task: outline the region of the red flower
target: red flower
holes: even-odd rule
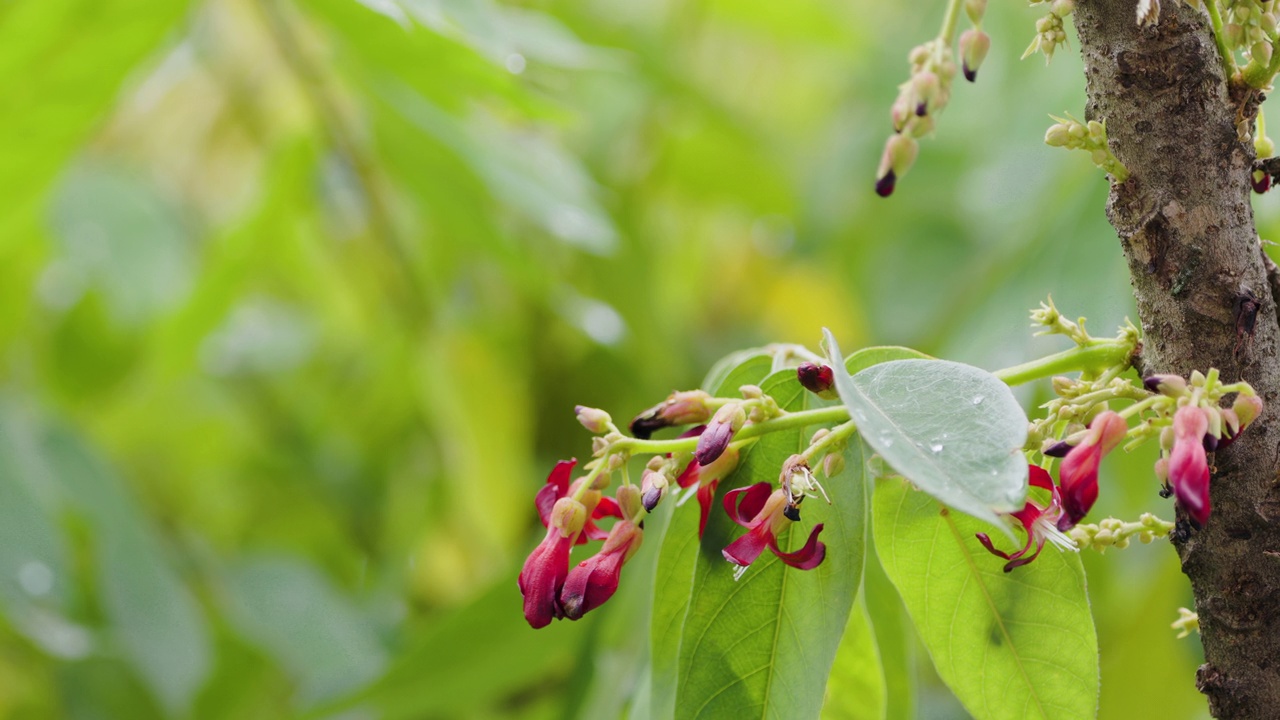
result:
[[[600,552],[584,561],[567,574],[560,596],[560,603],[564,617],[573,620],[579,619],[582,615],[606,602],[617,590],[622,565],[639,549],[644,532],[630,520],[622,520],[615,524]]]
[[[557,500],[548,516],[548,531],[545,538],[527,559],[518,578],[518,586],[524,598],[524,615],[534,629],[546,626],[553,618],[564,617],[564,612],[559,597],[569,571],[570,550],[579,537],[586,522],[587,509],[580,503],[568,497]]]
[[[697,484],[696,495],[700,508],[699,538],[703,534],[719,482],[733,472],[737,465],[740,457],[738,450],[734,448],[727,448],[713,463],[703,466],[694,458],[678,478],[676,483],[684,489]]]
[[[750,486],[729,491],[724,498],[724,509],[736,523],[748,529],[748,533],[734,541],[721,552],[725,558],[744,569],[757,559],[766,547],[788,565],[801,569],[811,569],[818,566],[825,557],[825,545],[816,539],[824,525],[816,524],[803,548],[793,553],[782,552],[777,543],[777,535],[794,521],[786,515],[791,504],[787,492],[782,489],[771,491],[772,485],[766,481]]]
[[[1029,482],[1031,486],[1051,491],[1051,501],[1046,508],[1029,499],[1022,510],[1010,514],[1021,524],[1028,537],[1022,548],[1010,554],[995,548],[987,533],[977,533],[976,537],[989,552],[1008,561],[1003,568],[1006,573],[1037,558],[1047,540],[1063,550],[1078,550],[1074,541],[1062,532],[1061,525],[1065,517],[1059,492],[1047,471],[1035,465],[1029,465]]]
[[[570,475],[576,464],[576,458],[565,461],[559,461],[548,476],[546,484],[539,491],[535,497],[535,504],[544,527],[549,527],[552,510],[558,500],[570,495]],[[596,524],[595,520],[607,517],[621,518],[622,514],[615,501],[611,498],[602,496],[599,492],[587,492],[582,498],[582,503],[589,512],[589,518],[586,523],[583,532],[577,539],[576,544],[585,544],[589,539],[600,540],[607,538],[607,533]]]
[[[1059,474],[1061,498],[1064,513],[1059,520],[1059,530],[1066,530],[1077,524],[1090,510],[1098,495],[1098,471],[1101,458],[1117,446],[1124,438],[1127,432],[1127,423],[1119,414],[1105,410],[1093,419],[1083,440],[1068,452],[1062,461]]]
[[[1209,483],[1210,475],[1204,443],[1204,438],[1209,429],[1208,417],[1203,409],[1195,406],[1183,406],[1175,413],[1173,425],[1175,438],[1168,465],[1168,476],[1178,504],[1186,511],[1191,520],[1201,527],[1206,523],[1210,513]]]

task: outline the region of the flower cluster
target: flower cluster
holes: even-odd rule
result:
[[[1084,436],[1076,445],[1065,452],[1059,471],[1059,483],[1056,487],[1048,470],[1036,465],[1029,465],[1029,483],[1031,487],[1050,491],[1050,502],[1045,506],[1032,499],[1027,501],[1021,510],[1010,515],[1021,524],[1027,536],[1026,544],[1011,555],[998,550],[984,532],[976,536],[988,551],[1008,561],[1003,568],[1008,572],[1035,559],[1047,540],[1064,549],[1076,550],[1076,544],[1066,533],[1079,523],[1090,510],[1098,496],[1098,475],[1101,458],[1115,448],[1126,435],[1127,422],[1115,412],[1103,411],[1091,422]]]
[[[1277,15],[1274,0],[1222,0],[1220,7],[1223,21],[1222,38],[1229,50],[1242,52],[1246,62],[1240,70],[1241,78],[1251,86],[1260,88],[1268,85],[1277,70],[1272,66],[1274,38],[1277,34]]]
[[[1079,525],[1098,499],[1100,460],[1127,439],[1126,450],[1155,437],[1160,439],[1161,454],[1154,467],[1165,497],[1172,496],[1192,527],[1201,528],[1210,520],[1210,454],[1229,445],[1261,414],[1264,406],[1248,383],[1222,384],[1217,370],[1192,373],[1189,378],[1170,374],[1149,376],[1140,383],[1122,376],[1130,365],[1128,358],[1113,360],[1083,372],[1079,378],[1055,377],[1052,384],[1056,397],[1044,405],[1046,416],[1031,423],[1026,451],[1031,462],[1029,487],[1048,492],[1047,501],[1031,496],[1021,510],[1009,515],[1026,532],[1026,545],[1011,554],[997,549],[985,533],[977,537],[990,552],[1006,560],[1006,572],[1033,560],[1047,541],[1065,549],[1125,547],[1132,535],[1144,542],[1168,535],[1174,525],[1146,513],[1140,521],[1128,523],[1110,517],[1098,525]],[[1067,336],[1078,346],[1074,352],[1087,353],[1105,344],[1086,333],[1083,318],[1074,323],[1061,315],[1050,301],[1031,313],[1040,333]],[[1116,341],[1122,347],[1138,348],[1135,327],[1123,327]],[[1054,485],[1050,469],[1059,458],[1058,485]],[[1128,403],[1117,411],[1110,409],[1113,403]]]
[[[639,546],[642,534],[635,520],[634,506],[628,516],[618,501],[603,496],[591,476],[581,478],[571,485],[569,479],[577,460],[558,462],[535,498],[535,505],[547,533],[544,540],[528,557],[518,578],[518,585],[524,597],[524,614],[531,626],[538,628],[545,626],[554,618],[575,618],[608,599],[616,588],[621,565]],[[575,545],[585,543],[590,539],[606,539],[605,550],[570,572],[570,551]],[[595,522],[606,517],[620,518],[610,533],[603,532]],[[627,502],[628,505],[638,506],[638,502]]]
[[[755,440],[739,437],[747,427],[766,425],[784,414],[775,400],[753,384],[740,387],[741,399],[713,397],[702,391],[675,392],[661,403],[639,414],[630,425],[634,437],[624,437],[604,410],[577,407],[578,422],[595,434],[593,460],[584,466],[587,474],[572,480],[576,460],[558,462],[535,497],[535,505],[547,535],[526,560],[518,579],[528,623],[538,629],[556,619],[577,619],[610,599],[617,590],[623,565],[638,551],[643,539],[643,520],[668,494],[683,493],[676,504],[695,496],[700,507],[699,538],[704,534],[720,483],[737,468],[742,451]],[[850,425],[835,430],[819,429],[806,453],[794,455],[783,465],[776,490],[768,481],[726,492],[722,505],[730,518],[748,531],[722,549],[724,558],[737,567],[737,578],[768,548],[792,568],[811,569],[821,564],[827,548],[817,539],[823,525],[815,525],[802,549],[789,553],[780,548],[779,539],[799,518],[800,502],[817,491],[825,495],[808,463],[818,457],[828,477],[841,471],[843,442],[855,429]],[[807,364],[797,371],[797,381],[825,397],[832,396],[832,368]],[[627,479],[626,465],[636,451],[653,451],[637,485]],[[570,558],[573,547],[594,540],[604,541],[598,552],[574,566]],[[658,430],[694,424],[673,440],[651,440],[651,435]],[[615,472],[624,480],[612,499],[604,495]],[[614,522],[608,530],[600,525],[609,520]]]
[[[1047,65],[1050,62],[1057,46],[1065,44],[1067,39],[1063,21],[1074,12],[1075,0],[1032,0],[1032,4],[1044,3],[1050,5],[1050,11],[1036,22],[1036,34],[1031,43],[1021,56],[1023,60],[1038,51],[1044,53]]]
[[[953,4],[937,37],[913,48],[908,57],[911,69],[909,78],[899,86],[899,95],[890,109],[894,133],[887,139],[876,176],[875,190],[882,198],[893,194],[897,182],[913,165],[918,153],[918,139],[930,134],[934,128],[936,116],[945,108],[950,98],[952,83],[957,72],[953,46],[958,4]],[[971,82],[975,81],[979,69],[989,52],[991,39],[980,27],[988,0],[964,0],[964,9],[973,26],[961,34],[958,43],[964,77]]]
[[[1226,387],[1217,383],[1217,371],[1210,371],[1208,376],[1193,372],[1190,382],[1177,375],[1159,375],[1146,378],[1147,388],[1176,403],[1171,422],[1160,431],[1161,455],[1155,466],[1156,475],[1163,483],[1165,495],[1171,494],[1196,527],[1203,527],[1208,520],[1211,508],[1209,492],[1210,476],[1208,453],[1220,450],[1234,442],[1241,432],[1261,414],[1264,405],[1245,382]],[[1237,393],[1230,409],[1218,406],[1218,398],[1229,392]]]

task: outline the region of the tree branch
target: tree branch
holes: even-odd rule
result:
[[[1106,121],[1112,151],[1132,173],[1125,183],[1113,186],[1107,209],[1128,261],[1144,333],[1144,361],[1149,372],[1187,373],[1212,367],[1250,382],[1268,405],[1263,418],[1216,458],[1211,490],[1212,514],[1204,530],[1193,529],[1182,511],[1174,541],[1195,595],[1206,659],[1197,676],[1198,687],[1208,696],[1211,712],[1219,718],[1273,718],[1280,707],[1280,488],[1276,475],[1280,425],[1271,419],[1280,407],[1278,348],[1280,328],[1250,205],[1253,146],[1237,138],[1238,128],[1251,122],[1258,101],[1253,93],[1228,87],[1218,49],[1204,15],[1182,3],[1167,3],[1157,26],[1137,27],[1132,0],[1078,0],[1075,16],[1087,78],[1088,118]],[[1257,297],[1256,321],[1245,339],[1239,314],[1245,292]]]

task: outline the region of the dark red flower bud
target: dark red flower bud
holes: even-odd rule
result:
[[[834,389],[834,374],[830,366],[806,362],[797,367],[797,376],[800,383],[804,388],[826,399],[834,399],[838,396]]]
[[[1250,180],[1254,191],[1259,194],[1264,194],[1271,188],[1271,175],[1264,171],[1259,170],[1251,173]]]
[[[628,426],[635,437],[647,440],[653,432],[661,428],[705,422],[711,416],[710,395],[701,390],[674,392],[661,403],[650,408],[636,416]]]
[[[878,179],[875,184],[875,191],[878,196],[883,197],[888,197],[893,193],[896,183],[896,177],[894,171],[890,170]]]
[[[1064,440],[1060,440],[1052,443],[1047,443],[1042,449],[1042,454],[1048,457],[1065,458],[1074,446]]]

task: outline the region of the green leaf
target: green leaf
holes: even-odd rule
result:
[[[833,664],[820,716],[824,720],[881,720],[886,714],[886,681],[867,609],[860,601],[851,613]]]
[[[852,376],[844,370],[839,347],[828,330],[826,338],[839,393],[866,442],[896,470],[926,492],[950,506],[1008,530],[996,513],[1013,511],[1023,506],[1027,482],[1027,465],[1021,451],[1026,439],[1028,419],[1006,385],[982,369],[949,361],[914,359],[893,361],[872,366]]]
[[[209,672],[211,651],[207,625],[197,600],[167,557],[167,545],[143,513],[116,473],[72,432],[54,424],[45,431],[41,449],[63,495],[89,522],[95,541],[96,576],[102,605],[120,652],[172,716],[187,708]]]
[[[878,558],[873,534],[868,540],[867,558],[864,569],[864,582],[862,596],[871,620],[885,683],[885,720],[913,720],[916,716],[916,653],[917,641],[906,610],[898,593],[887,576]]]
[[[380,676],[386,663],[385,653],[377,640],[370,620],[313,567],[290,558],[275,557],[250,559],[232,572],[227,586],[233,617],[243,633],[269,651],[297,679],[302,702],[312,702],[327,699],[356,688]]]
[[[692,592],[682,631],[676,709],[676,718],[715,718],[737,713],[770,717],[815,717],[820,710],[828,676],[861,579],[866,513],[864,480],[865,446],[855,440],[846,454],[846,472],[826,483],[832,506],[811,499],[804,507],[804,520],[778,537],[780,546],[794,551],[806,540],[813,523],[825,523],[822,539],[829,547],[825,561],[815,570],[802,571],[786,567],[772,553],[765,553],[735,582],[733,567],[724,560],[720,551],[742,532],[723,512],[713,512],[697,554]],[[776,481],[783,461],[806,447],[812,428],[766,434],[744,454],[739,470],[723,484],[733,486]],[[799,386],[794,370],[780,370],[760,384],[785,410],[800,410],[814,397]]]
[[[939,674],[970,713],[980,720],[1041,718],[1059,720],[1096,717],[1099,688],[1097,637],[1088,601],[1083,569],[1078,554],[1047,549],[1034,562],[1008,573],[1002,571],[1003,561],[987,554],[973,536],[984,527],[976,520],[949,512],[926,494],[913,491],[899,479],[877,481],[873,507],[875,546],[884,569],[899,592]]]
[[[23,139],[7,144],[4,163],[0,163],[0,188],[8,208],[0,219],[0,247],[29,238],[26,224],[37,217],[35,210],[48,184],[108,111],[130,71],[152,51],[187,10],[187,2],[160,2],[140,3],[135,0],[54,0],[36,3],[8,3],[0,15],[0,36],[7,38],[0,48],[0,137]]]
[[[758,384],[772,371],[773,355],[762,349],[749,349],[733,353],[723,358],[712,367],[701,385],[702,389],[714,395],[721,395],[735,392],[738,387],[744,384]]]
[[[664,529],[655,573],[653,611],[651,622],[652,653],[648,717],[673,717],[675,710],[681,631],[689,604],[698,553],[698,510],[691,507],[675,508],[673,503],[667,502],[657,508]],[[700,387],[713,395],[731,393],[743,384],[760,384],[769,373],[773,362],[772,355],[762,350],[745,350],[727,356],[714,366]]]

